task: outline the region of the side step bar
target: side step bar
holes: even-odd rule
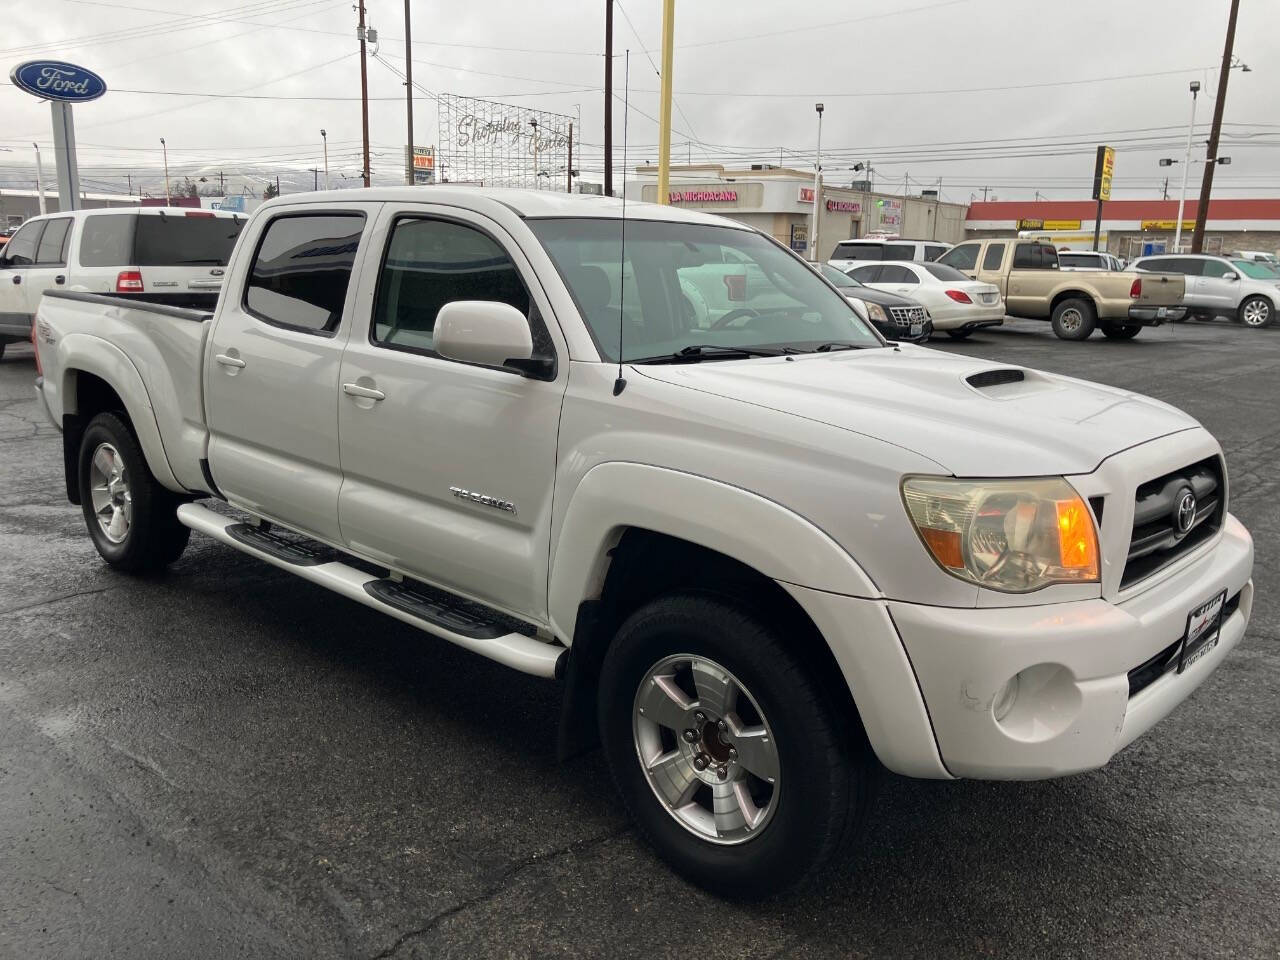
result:
[[[418,591],[412,586],[374,576],[339,560],[323,559],[326,548],[313,549],[270,533],[259,535],[255,528],[194,503],[180,505],[176,514],[182,524],[261,560],[438,637],[524,673],[547,678],[556,677],[568,648],[554,643],[543,642],[522,632],[525,626],[494,611],[491,623],[477,615],[480,606],[458,598],[453,605],[441,599],[450,595],[424,587]]]

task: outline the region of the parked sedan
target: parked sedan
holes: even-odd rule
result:
[[[1280,279],[1269,276],[1256,277],[1244,269],[1245,261],[1214,255],[1192,254],[1141,257],[1129,266],[1131,271],[1146,272],[1179,273],[1187,277],[1183,302],[1195,315],[1224,316],[1250,327],[1259,328],[1271,325],[1280,307]],[[1270,273],[1269,269],[1257,270],[1265,264],[1249,264],[1252,273]]]
[[[819,272],[841,291],[862,318],[873,325],[885,338],[893,341],[920,343],[928,340],[933,330],[933,324],[927,309],[917,302],[902,296],[868,287],[833,266],[821,264]]]
[[[864,265],[848,272],[852,278],[874,289],[909,297],[927,309],[933,321],[934,329],[944,331],[954,339],[962,339],[978,328],[1002,325],[1006,307],[998,286],[985,282],[973,280],[953,267],[944,264],[898,261]]]

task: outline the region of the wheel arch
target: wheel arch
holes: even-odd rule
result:
[[[1098,312],[1098,306],[1097,299],[1091,294],[1086,291],[1073,288],[1069,288],[1055,293],[1050,303],[1050,316],[1063,301],[1070,299],[1080,299],[1089,303],[1094,310],[1096,316]]]
[[[138,440],[152,474],[161,485],[175,492],[185,492],[170,468],[158,426],[143,379],[127,355],[116,346],[96,337],[69,335],[58,345],[60,370],[58,391],[62,414],[64,464],[67,469],[68,498],[75,502],[79,500],[74,468],[83,431],[92,418],[102,412],[118,412],[123,414]]]

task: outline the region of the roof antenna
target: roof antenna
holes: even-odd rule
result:
[[[627,138],[629,111],[629,47],[625,52],[624,87],[624,131],[623,154],[623,187],[621,225],[619,285],[619,333],[618,356],[618,375],[613,387],[613,396],[619,396],[626,386],[623,374],[623,343],[625,283],[625,213],[626,203],[625,186],[627,163]]]

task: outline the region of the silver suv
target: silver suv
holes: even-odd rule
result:
[[[1179,273],[1186,276],[1186,289],[1183,301],[1193,314],[1228,317],[1251,327],[1265,327],[1271,324],[1280,308],[1280,272],[1264,264],[1212,255],[1178,254],[1142,257],[1129,264],[1129,271],[1169,273]]]

